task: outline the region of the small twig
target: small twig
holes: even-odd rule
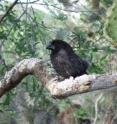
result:
[[[95,104],[95,114],[94,123],[92,124],[96,124],[98,117],[98,104],[103,95],[102,96],[102,92],[97,98]]]
[[[13,3],[6,12],[2,17],[0,20],[0,25],[1,23],[4,19],[9,13],[17,3],[18,1],[19,0],[15,0]]]
[[[36,0],[28,2],[28,4],[32,4],[37,2],[41,0]],[[17,2],[17,4],[27,4],[27,2]]]

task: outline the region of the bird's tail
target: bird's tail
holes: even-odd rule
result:
[[[83,65],[85,69],[85,70],[89,67],[89,63],[87,61],[83,60]]]

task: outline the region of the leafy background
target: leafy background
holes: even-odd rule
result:
[[[53,74],[53,70],[49,58],[49,53],[46,49],[46,45],[53,39],[58,38],[66,41],[73,47],[75,52],[88,61],[90,65],[88,72],[89,74],[96,73],[96,74],[111,73],[117,70],[117,37],[116,33],[117,27],[117,17],[116,13],[117,9],[117,1],[109,0],[98,0],[100,1],[92,0],[88,0],[83,3],[79,3],[82,1],[65,0],[61,1],[61,0],[56,1],[54,0],[38,0],[32,2],[28,0],[24,2],[19,1],[13,9],[0,24],[0,79],[3,78],[5,73],[9,70],[18,62],[23,59],[32,57],[42,59],[48,67],[49,72]],[[88,119],[97,124],[100,124],[109,122],[109,116],[113,124],[116,119],[117,110],[116,99],[116,89],[98,91],[90,93],[73,96],[63,100],[59,100],[51,98],[50,94],[42,86],[40,82],[39,84],[35,77],[31,76],[27,76],[22,82],[22,83],[5,95],[0,99],[0,124],[50,124],[59,124],[64,119],[60,117],[63,113],[67,112],[70,118],[65,117],[67,118],[68,122],[66,121],[62,124],[84,124],[79,121],[83,119]],[[12,3],[5,0],[0,1],[0,19],[8,9],[11,4]],[[42,6],[42,7],[46,9],[38,9]],[[35,9],[34,5],[38,6]]]

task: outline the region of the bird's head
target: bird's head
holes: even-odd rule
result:
[[[56,52],[62,49],[67,50],[65,49],[72,50],[71,46],[65,42],[61,40],[56,40],[58,39],[55,40],[51,40],[53,41],[49,42],[48,46],[45,48],[51,50],[51,51],[55,51]]]

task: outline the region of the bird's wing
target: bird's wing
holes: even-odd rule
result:
[[[73,64],[72,66],[70,62],[68,59],[69,58],[58,57],[58,62],[59,66],[63,67],[60,69],[63,70],[64,74],[67,75],[71,76],[71,75],[73,71],[72,72],[73,68],[72,69]]]
[[[86,70],[89,66],[89,63],[85,60],[83,60],[83,64]]]
[[[88,63],[84,60],[81,59],[78,55],[74,54],[75,55],[71,55],[70,61],[72,62],[74,70],[74,75],[81,75],[85,73],[86,73],[86,71],[88,67]]]
[[[67,54],[64,50],[61,50],[57,56],[56,55],[54,62],[53,60],[54,64],[53,62],[54,67],[57,72],[58,73],[65,77],[68,77],[72,75],[73,71],[73,66],[69,59],[68,55]]]

